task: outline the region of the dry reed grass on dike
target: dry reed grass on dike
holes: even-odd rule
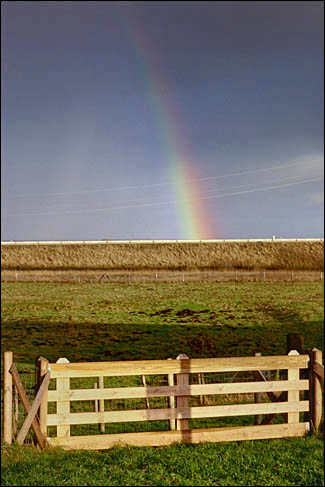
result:
[[[118,244],[94,244],[48,245],[44,244],[36,245],[2,246],[2,269],[97,269],[110,270],[117,269],[138,270],[161,269],[177,270],[212,269],[235,269],[322,270],[324,266],[324,242],[297,242],[250,242],[200,243],[132,244],[128,243]]]

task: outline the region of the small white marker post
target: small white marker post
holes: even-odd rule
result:
[[[262,394],[260,393],[254,393],[254,402],[257,403],[261,403],[262,401]],[[262,421],[262,415],[255,415],[254,418],[254,424],[256,425],[260,425]],[[255,352],[255,356],[259,356],[259,358],[262,354],[259,352]]]

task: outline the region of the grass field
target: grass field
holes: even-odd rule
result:
[[[153,359],[174,357],[180,353],[186,353],[191,357],[209,357],[252,355],[257,351],[263,354],[286,353],[286,333],[304,333],[306,347],[323,347],[323,283],[312,282],[308,283],[250,283],[171,283],[149,284],[66,284],[8,283],[2,285],[2,348],[14,351],[17,362],[33,363],[39,354],[54,362],[63,355],[71,361]]]
[[[321,282],[296,282],[184,283],[117,284],[87,284],[7,283],[2,285],[2,350],[13,350],[15,361],[22,367],[32,367],[37,356],[41,355],[52,361],[65,356],[71,361],[129,360],[176,357],[180,352],[192,357],[252,356],[256,351],[271,355],[286,353],[286,335],[291,332],[304,334],[306,348],[323,347],[323,287]],[[57,450],[40,453],[28,447],[22,449],[15,446],[3,449],[2,462],[2,485],[323,485],[322,438],[307,437],[293,439],[234,442],[222,444],[178,445],[155,448],[117,448],[103,452],[66,452]]]
[[[57,450],[39,453],[29,448],[8,448],[2,455],[2,485],[7,486],[130,486],[311,486],[322,486],[323,478],[322,440],[311,437],[303,438],[222,443],[216,444],[210,443],[195,445],[176,444],[169,447],[115,448],[104,452],[80,451],[68,452]]]

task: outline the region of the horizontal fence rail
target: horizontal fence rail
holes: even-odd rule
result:
[[[172,360],[155,360],[115,362],[69,363],[51,363],[49,367],[51,371],[51,378],[95,377],[100,376],[125,376],[194,373],[255,371],[258,370],[275,370],[292,368],[297,369],[308,368],[309,356],[307,355],[288,356],[282,355],[277,356],[216,358]]]
[[[205,418],[247,415],[270,414],[274,413],[295,412],[303,412],[309,410],[309,401],[299,401],[295,402],[266,403],[256,404],[237,404],[229,406],[215,406],[199,407],[167,409],[160,409],[116,411],[80,413],[58,414],[48,414],[48,426],[66,424],[71,425],[105,422],[111,423],[120,422],[150,421],[176,419],[195,418]]]
[[[110,448],[117,444],[135,446],[166,446],[175,442],[194,443],[207,442],[236,441],[266,439],[271,439],[275,438],[304,436],[308,430],[309,423],[288,424],[275,424],[264,426],[231,427],[219,428],[200,429],[176,431],[168,431],[160,432],[158,437],[156,432],[148,432],[128,433],[123,435],[119,434],[107,434],[95,436],[91,435],[86,435],[81,437],[57,438],[51,440],[51,444],[68,449],[75,449],[98,450]]]
[[[54,401],[63,400],[70,401],[97,400],[102,399],[109,400],[133,398],[160,397],[178,396],[201,395],[236,394],[263,392],[274,392],[309,390],[309,380],[303,380],[291,381],[281,380],[283,381],[251,382],[197,385],[179,386],[139,387],[108,388],[98,389],[76,389],[60,393],[54,390],[48,392],[48,401]]]

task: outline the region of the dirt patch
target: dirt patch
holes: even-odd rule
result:
[[[149,316],[162,316],[170,314],[173,310],[172,308],[167,308],[169,309],[166,309],[159,311],[149,314]]]
[[[189,309],[185,309],[178,311],[176,314],[177,317],[182,317],[193,316],[197,314],[198,313]]]

